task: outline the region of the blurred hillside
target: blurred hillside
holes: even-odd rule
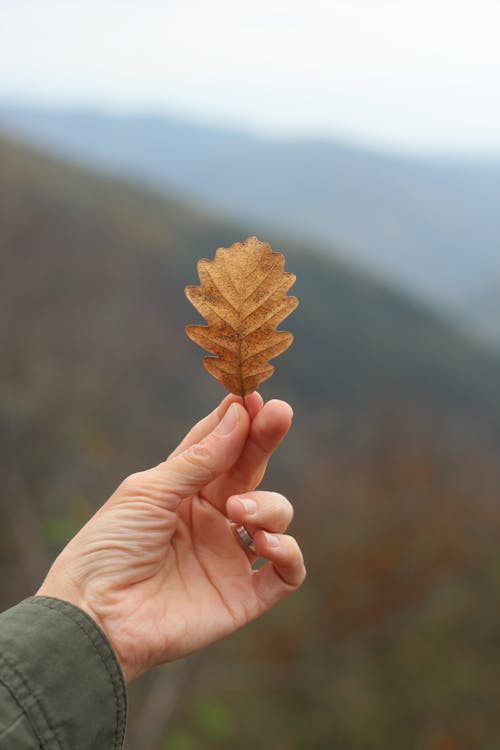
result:
[[[500,325],[476,313],[476,302],[488,289],[492,280],[500,280],[500,162],[448,161],[436,158],[419,160],[373,153],[330,141],[275,141],[160,117],[120,117],[81,111],[62,111],[2,106],[0,110],[0,125],[10,131],[68,156],[102,168],[115,170],[187,197],[244,223],[278,229],[309,239],[328,251],[333,247],[354,262],[393,282],[439,309],[446,309],[484,336],[498,343]]]
[[[287,256],[287,269],[297,273],[296,293],[302,304],[285,326],[296,334],[295,346],[278,361],[276,374],[262,389],[263,396],[290,398],[295,410],[295,427],[273,462],[265,486],[288,492],[298,508],[294,531],[304,545],[310,578],[304,590],[261,622],[196,658],[162,669],[138,682],[132,691],[129,750],[230,750],[330,750],[495,748],[500,741],[498,673],[500,666],[498,467],[496,445],[500,431],[500,360],[416,304],[358,272],[285,238],[262,237]],[[210,409],[222,395],[220,386],[204,372],[199,350],[185,337],[183,326],[197,317],[182,293],[184,285],[196,282],[196,260],[243,237],[241,228],[124,182],[86,172],[4,140],[0,142],[0,258],[2,263],[0,402],[0,458],[3,481],[0,502],[0,605],[6,607],[34,589],[55,552],[127,473],[162,460],[195,419]]]
[[[480,335],[487,346],[493,344],[500,348],[500,282],[493,282],[483,288],[480,293],[476,293],[470,297],[469,302],[462,310],[462,325],[467,328],[475,335]]]

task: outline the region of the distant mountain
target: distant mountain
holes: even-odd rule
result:
[[[500,276],[500,162],[496,164],[407,159],[373,153],[326,141],[289,141],[265,140],[238,133],[155,117],[118,117],[86,112],[0,107],[0,127],[62,154],[104,169],[111,169],[174,192],[240,221],[240,225],[268,227],[339,253],[440,308],[458,312],[457,320],[467,313],[470,298],[478,293],[491,278]]]
[[[58,397],[76,383],[95,389],[110,376],[120,389],[139,388],[150,409],[159,409],[156,399],[175,388],[182,415],[207,394],[219,395],[219,385],[207,382],[198,353],[184,335],[183,327],[194,315],[183,295],[183,286],[196,281],[196,259],[212,254],[216,247],[242,239],[248,231],[147,191],[55,161],[7,141],[0,141],[0,253],[5,279],[11,280],[2,293],[0,323],[5,358],[18,363],[5,371],[17,389],[17,368],[26,368],[37,382],[52,372]],[[296,344],[280,361],[274,380],[264,390],[290,395],[308,409],[364,408],[385,399],[426,400],[437,408],[500,410],[500,361],[421,306],[341,262],[313,253],[309,248],[270,236],[276,249],[287,251],[287,267],[298,275],[295,290],[302,304],[287,326],[296,333]]]

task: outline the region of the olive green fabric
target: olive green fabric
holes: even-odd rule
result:
[[[126,720],[126,691],[121,670],[111,646],[102,632],[87,614],[67,602],[47,597],[31,597],[0,615],[0,750],[31,750],[36,747],[45,750],[118,750],[123,746]]]

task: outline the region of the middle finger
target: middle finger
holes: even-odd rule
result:
[[[273,533],[284,533],[293,519],[293,506],[284,496],[276,492],[262,491],[256,491],[230,497],[226,504],[226,512],[229,519],[239,526],[243,525],[252,536],[259,528]]]
[[[207,500],[220,509],[224,501],[228,496],[249,491],[255,489],[260,482],[264,473],[268,462],[272,454],[289,430],[293,414],[291,407],[285,402],[277,400],[271,400],[265,404],[252,421],[249,436],[242,453],[232,468],[205,488],[203,495]]]

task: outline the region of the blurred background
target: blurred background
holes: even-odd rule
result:
[[[284,327],[295,332],[295,345],[278,361],[276,373],[260,390],[265,398],[288,398],[295,408],[294,429],[274,458],[263,487],[282,490],[297,505],[293,531],[303,545],[310,575],[303,589],[265,618],[195,657],[157,670],[132,686],[127,750],[492,750],[500,745],[500,527],[498,450],[500,433],[500,4],[494,0],[255,0],[251,4],[232,0],[1,0],[0,5],[0,606],[4,609],[35,590],[56,553],[128,473],[161,461],[195,420],[211,410],[224,393],[202,367],[200,353],[184,334],[184,325],[197,321],[182,288],[197,282],[196,260],[253,234],[285,254],[301,305]]]

